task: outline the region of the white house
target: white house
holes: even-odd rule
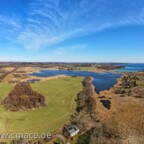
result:
[[[64,128],[66,129],[64,129],[66,133],[69,137],[73,137],[79,133],[80,132],[79,128],[75,125],[71,125],[67,127]]]

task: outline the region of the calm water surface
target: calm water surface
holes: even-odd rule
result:
[[[144,64],[118,64],[126,67],[122,69],[114,70],[117,72],[135,72],[144,71]]]
[[[85,71],[76,71],[60,70],[42,70],[42,71],[35,73],[31,74],[32,76],[43,77],[48,77],[60,75],[73,76],[88,76],[93,77],[93,79],[92,83],[95,87],[95,91],[98,93],[103,90],[106,90],[111,88],[115,83],[116,85],[117,79],[121,77],[121,74],[104,73],[97,73]]]

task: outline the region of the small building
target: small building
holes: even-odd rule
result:
[[[66,137],[70,137],[71,138],[78,134],[80,132],[79,128],[75,125],[74,124],[69,126],[68,126],[64,128],[64,134]]]

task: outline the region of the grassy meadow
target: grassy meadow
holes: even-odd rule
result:
[[[93,66],[91,67],[76,67],[76,70],[93,70],[97,69]]]
[[[47,104],[47,107],[39,109],[32,109],[34,110],[15,112],[5,111],[3,107],[1,105],[0,108],[0,133],[28,133],[32,132],[33,133],[52,132],[56,130],[62,126],[69,121],[71,114],[73,114],[75,110],[76,105],[75,101],[77,93],[82,89],[82,85],[81,82],[83,78],[81,77],[71,78],[73,77],[67,77],[65,78],[61,78],[52,80],[42,81],[38,83],[31,84],[32,88],[45,96]],[[7,83],[0,83],[0,101],[8,94],[13,87],[13,86]]]

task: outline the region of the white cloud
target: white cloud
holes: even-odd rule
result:
[[[144,9],[138,8],[140,10],[135,10],[132,5],[137,5],[138,1],[134,0],[134,4],[129,0],[126,0],[131,10],[125,9],[121,9],[119,5],[120,1],[115,2],[111,0],[107,1],[108,0],[92,0],[94,1],[84,0],[75,1],[67,0],[37,0],[33,1],[31,0],[29,7],[27,11],[27,16],[25,19],[25,23],[22,23],[21,20],[16,15],[11,17],[0,16],[0,27],[1,37],[5,37],[10,40],[15,41],[20,44],[24,47],[31,50],[37,50],[48,47],[54,44],[59,43],[66,40],[71,38],[90,34],[94,32],[105,30],[105,29],[127,25],[134,25],[132,24],[139,25],[144,24]],[[56,53],[62,54],[61,49]]]
[[[9,17],[3,16],[0,15],[0,38],[2,39],[6,39],[10,41],[15,41],[16,39],[16,37],[19,33],[22,27],[22,25],[20,21],[14,16]]]
[[[77,52],[82,51],[87,47],[87,46],[83,44],[84,45],[80,44],[82,45],[77,45],[67,46],[61,47],[57,47],[55,51],[54,49],[54,54],[59,55],[59,56],[62,55],[69,55],[74,52],[77,51]]]

